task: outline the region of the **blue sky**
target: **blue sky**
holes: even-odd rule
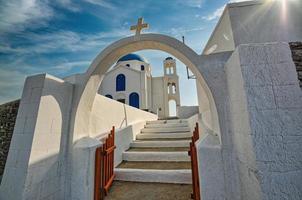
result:
[[[223,10],[224,5],[235,0],[107,0],[0,0],[0,103],[15,99],[20,98],[26,76],[41,73],[48,73],[62,78],[71,74],[85,72],[91,62],[99,52],[111,43],[119,39],[132,34],[129,30],[130,25],[134,25],[141,16],[151,25],[147,32],[166,34],[180,39],[183,34],[186,39],[186,44],[200,54],[215,26]],[[195,81],[187,80],[184,66],[178,62],[179,74],[181,81],[181,100],[183,105],[189,105],[196,104]],[[139,52],[148,59],[153,66],[153,75],[157,76],[162,74],[162,61],[168,54],[157,51],[147,51]]]

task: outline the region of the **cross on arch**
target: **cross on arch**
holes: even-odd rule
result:
[[[149,28],[149,24],[148,23],[144,23],[143,20],[142,16],[141,18],[138,19],[137,25],[134,25],[130,27],[131,32],[132,31],[136,31],[136,34],[134,35],[140,35],[140,34],[142,30],[142,29],[146,29]]]

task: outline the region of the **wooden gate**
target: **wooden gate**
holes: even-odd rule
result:
[[[95,183],[94,196],[94,200],[103,200],[106,195],[108,194],[108,191],[113,182],[115,176],[114,171],[114,150],[116,147],[114,144],[114,140],[115,128],[113,127],[110,133],[106,139],[105,140],[102,146],[96,149],[95,158]]]
[[[200,195],[199,178],[198,167],[197,152],[195,143],[199,138],[199,127],[197,122],[195,128],[193,132],[192,140],[190,143],[190,149],[188,153],[191,158],[192,179],[193,191],[191,198],[195,200],[199,200],[201,199]]]

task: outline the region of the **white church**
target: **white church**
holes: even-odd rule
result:
[[[106,73],[99,89],[99,94],[103,95],[107,97],[140,109],[154,113],[156,113],[160,118],[177,117],[177,111],[180,105],[179,78],[176,69],[176,60],[171,57],[167,57],[163,62],[163,66],[164,76],[158,77],[152,77],[152,68],[146,59],[139,55],[135,54],[127,54],[118,60],[111,70]]]

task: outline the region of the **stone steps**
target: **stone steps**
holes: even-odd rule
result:
[[[172,170],[187,169],[191,169],[191,162],[171,162],[161,161],[153,162],[155,161],[150,162],[136,161],[124,161],[119,165],[118,164],[117,168],[123,168],[142,169],[148,169],[167,170]]]
[[[147,126],[149,124],[176,124],[183,123],[187,123],[187,120],[179,119],[175,119],[173,120],[164,120],[148,121],[146,122]]]
[[[148,148],[144,147],[146,148],[131,148],[126,151],[142,152],[147,152],[145,151],[154,152],[167,152],[184,151],[189,151],[189,147],[154,147]]]
[[[187,151],[173,152],[137,152],[125,151],[127,152],[123,152],[122,156],[124,161],[170,161],[181,162],[190,161],[190,158]]]
[[[191,173],[191,169],[175,170],[167,170],[145,169],[141,169],[121,168],[116,168],[115,171],[115,180],[125,181],[140,182],[164,183],[185,184],[192,184]]]
[[[141,140],[136,140],[130,144],[130,147],[141,148],[139,147],[147,148],[151,148],[168,147],[189,147],[190,141],[192,140],[185,140],[167,141],[159,141]]]
[[[185,132],[189,132],[190,130],[190,128],[188,127],[159,127],[155,128],[145,128],[141,130],[141,133],[172,133]]]
[[[184,123],[170,123],[166,124],[168,123],[164,123],[156,124],[157,123],[153,124],[147,124],[146,123],[145,128],[161,128],[176,127],[188,127],[188,123],[186,122],[182,122]]]
[[[169,183],[187,184],[191,184],[191,169],[190,158],[188,154],[189,146],[191,139],[192,133],[191,133],[186,120],[175,119],[171,120],[165,120],[149,121],[141,131],[141,133],[136,136],[136,140],[130,144],[130,149],[122,153],[123,161],[115,170],[116,175],[115,180],[137,182]]]
[[[189,132],[180,132],[178,133],[152,133],[138,134],[136,137],[136,139],[140,140],[143,139],[191,139],[189,138],[193,135]]]

